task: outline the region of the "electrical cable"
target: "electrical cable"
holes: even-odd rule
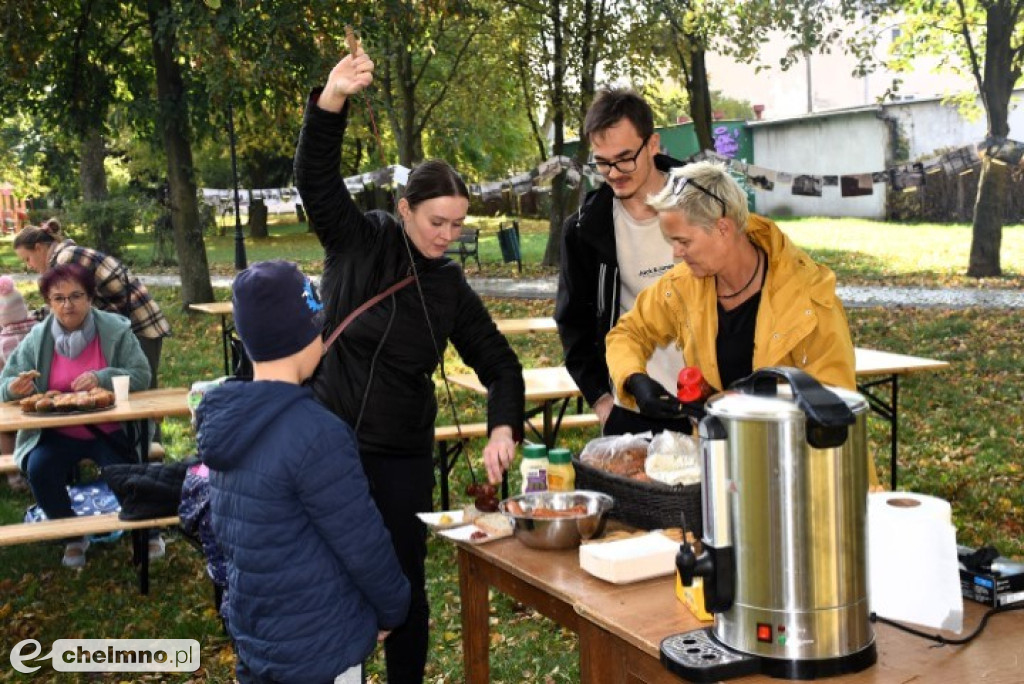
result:
[[[946,645],[962,645],[968,643],[981,634],[990,617],[997,614],[1024,609],[1024,600],[1013,603],[989,609],[982,617],[975,630],[963,638],[947,638],[940,634],[930,634],[887,618],[882,617],[872,612],[869,618],[872,622],[878,622],[886,624],[916,636],[929,640],[937,642],[934,648]]]
[[[364,388],[364,392],[356,422],[352,431],[358,434],[361,423],[368,400],[369,393],[371,388],[377,360],[380,352],[389,334],[392,327],[397,309],[397,305],[394,300],[396,295],[392,294],[392,308],[387,326],[379,341],[372,357],[367,382]]]

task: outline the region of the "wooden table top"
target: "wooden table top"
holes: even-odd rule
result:
[[[109,410],[84,413],[58,414],[23,413],[16,402],[7,402],[0,404],[0,431],[15,431],[21,429],[36,429],[71,426],[190,415],[187,400],[188,388],[169,388],[134,392],[129,395],[129,400],[118,404]]]
[[[532,318],[498,319],[494,319],[494,322],[501,333],[505,335],[530,333],[539,332],[548,333],[557,331],[557,327],[554,319],[550,317],[534,317]]]
[[[941,370],[951,366],[948,362],[939,360],[857,347],[855,351],[855,371],[858,376],[885,375],[902,375],[915,372]]]
[[[530,401],[544,401],[576,396],[581,393],[566,369],[561,366],[553,367],[523,369],[523,377],[525,385],[525,400]],[[449,374],[448,379],[454,384],[486,395],[487,389],[483,385],[475,373]]]
[[[230,301],[218,301],[220,302],[200,303],[189,304],[189,309],[195,311],[203,313],[225,316],[233,314],[233,303]]]
[[[903,375],[915,372],[941,370],[950,367],[949,362],[933,359],[858,347],[855,351],[855,371],[858,376],[894,375]],[[516,318],[494,319],[497,328],[504,335],[557,332],[557,327],[554,319],[550,317],[531,317],[529,318]],[[199,312],[218,315],[230,315],[233,311],[232,302],[227,301],[191,304],[189,308]],[[482,387],[463,378],[463,386],[482,391]],[[553,380],[562,387],[563,379],[552,374],[547,380]],[[563,387],[561,391],[568,391]]]
[[[460,544],[467,551],[557,598],[573,605],[577,613],[657,659],[661,640],[667,636],[708,626],[695,618],[675,596],[673,575],[625,585],[614,585],[593,577],[579,568],[578,550],[546,551],[527,548],[512,537],[480,545]],[[865,671],[828,679],[839,683],[958,682],[1018,683],[1024,679],[1024,610],[992,616],[985,631],[969,645],[933,648],[933,643],[881,624],[874,624],[879,663]],[[965,601],[965,634],[972,630],[980,619],[986,607],[971,601]],[[769,677],[755,676],[734,680],[739,683],[780,681]],[[946,637],[955,638],[955,634],[943,633]]]

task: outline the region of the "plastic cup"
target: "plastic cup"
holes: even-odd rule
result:
[[[115,397],[115,401],[119,403],[128,400],[130,388],[130,377],[126,375],[122,375],[120,376],[114,376],[112,379],[113,389]]]

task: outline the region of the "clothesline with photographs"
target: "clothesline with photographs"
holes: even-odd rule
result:
[[[981,157],[985,156],[996,162],[1013,166],[1019,165],[1024,157],[1024,143],[1003,138],[999,139],[989,137],[980,143],[961,147],[936,157],[927,158],[919,162],[901,164],[882,171],[856,174],[824,175],[778,171],[724,157],[714,152],[701,152],[685,160],[687,163],[707,159],[724,163],[735,172],[743,174],[751,186],[766,191],[779,191],[781,185],[790,185],[792,195],[821,197],[823,187],[838,186],[842,197],[872,196],[875,183],[889,183],[894,191],[914,192],[925,185],[927,176],[942,172],[951,176],[972,173],[981,162]]]
[[[826,175],[778,171],[724,156],[712,151],[699,152],[683,161],[690,163],[706,159],[725,164],[733,171],[743,175],[751,186],[767,191],[779,191],[778,186],[790,185],[792,195],[820,197],[824,187],[838,186],[842,197],[872,196],[875,183],[889,183],[895,191],[914,192],[924,185],[928,176],[942,171],[951,176],[971,173],[984,156],[1004,165],[1019,166],[1024,158],[1024,143],[1004,138],[989,137],[976,145],[968,145],[919,162],[901,164],[885,170],[858,174]],[[603,182],[603,178],[585,165],[581,166],[567,156],[552,156],[533,169],[503,180],[470,184],[470,193],[486,201],[499,198],[506,190],[521,196],[534,190],[547,191],[550,183],[562,170],[567,171],[567,184],[574,189],[584,177],[592,184]],[[344,178],[344,183],[353,196],[368,188],[383,188],[407,183],[410,169],[400,165],[391,166]],[[295,202],[302,202],[295,187],[240,190],[240,204],[248,205],[250,199],[262,199],[273,214],[277,207],[291,211]],[[233,203],[234,190],[201,189],[203,201],[215,206]]]

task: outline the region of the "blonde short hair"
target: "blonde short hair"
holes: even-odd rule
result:
[[[741,232],[745,230],[749,214],[746,194],[723,165],[707,161],[701,161],[672,169],[664,189],[647,198],[647,204],[657,211],[680,211],[690,220],[709,229],[716,220],[724,216],[732,219]]]

